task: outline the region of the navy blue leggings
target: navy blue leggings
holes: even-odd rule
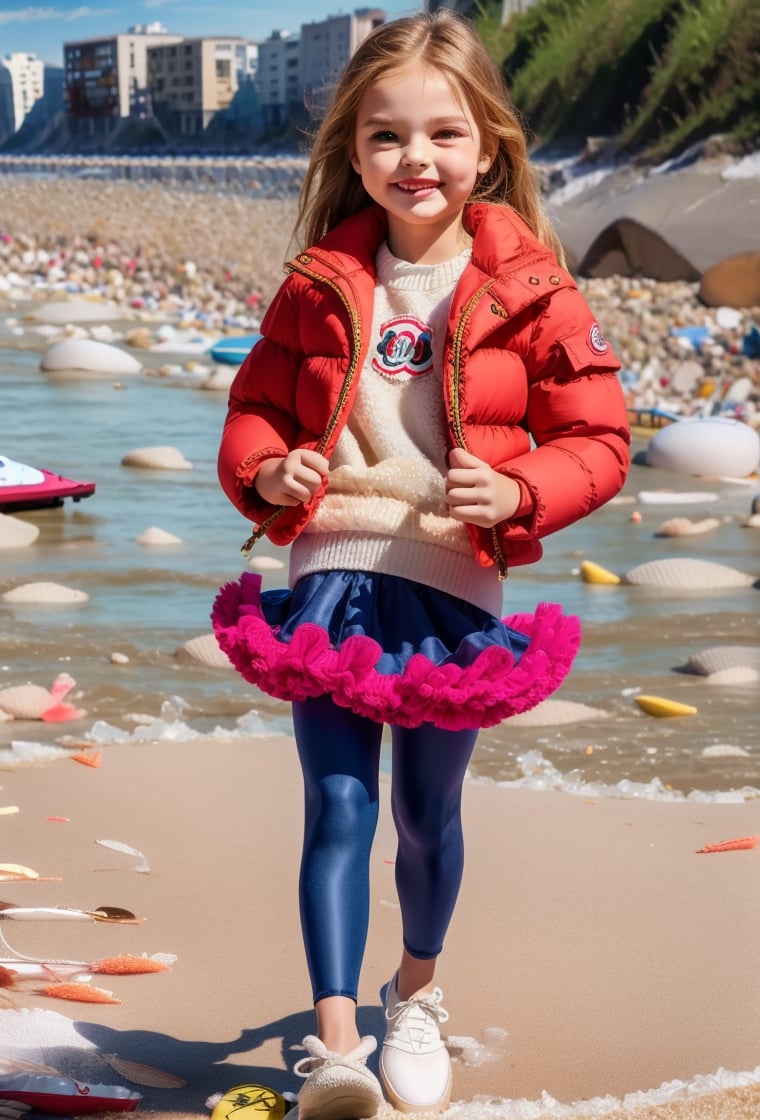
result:
[[[369,919],[369,859],[378,817],[379,762],[382,725],[334,704],[328,696],[293,703],[293,719],[305,790],[305,831],[299,889],[301,921],[314,1001],[335,994],[356,999]],[[392,727],[392,771],[391,804],[398,837],[395,873],[401,912],[404,948],[414,957],[426,959],[438,957],[454,908],[462,877],[464,856],[460,809],[462,784],[477,736],[477,730],[447,731],[428,724],[414,730]]]

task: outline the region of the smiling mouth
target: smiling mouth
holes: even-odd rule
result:
[[[401,190],[408,193],[416,193],[422,191],[428,191],[436,189],[442,186],[441,181],[425,180],[404,180],[394,184]]]

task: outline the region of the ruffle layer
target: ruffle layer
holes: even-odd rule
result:
[[[281,700],[298,701],[329,693],[336,703],[377,722],[415,728],[428,721],[447,730],[488,727],[533,707],[557,690],[569,671],[580,644],[580,622],[576,616],[565,616],[558,604],[540,603],[534,613],[515,614],[502,620],[506,626],[527,636],[528,644],[518,661],[511,650],[495,643],[481,650],[470,664],[437,664],[421,652],[412,654],[401,673],[379,673],[376,667],[384,650],[370,635],[350,635],[335,649],[324,627],[306,621],[299,625],[286,643],[278,639],[278,629],[267,622],[261,604],[261,575],[245,572],[238,581],[223,585],[215,600],[211,617],[218,644],[244,679]]]

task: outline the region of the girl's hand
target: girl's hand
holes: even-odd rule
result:
[[[283,458],[272,458],[264,461],[256,475],[254,484],[261,498],[272,505],[294,506],[307,501],[316,493],[328,472],[329,466],[328,460],[318,452],[307,449],[295,449]]]
[[[451,517],[461,522],[474,524],[484,528],[490,528],[513,515],[520,504],[521,494],[519,484],[514,480],[493,470],[487,463],[461,448],[454,448],[449,454],[449,469],[446,476],[446,496]]]

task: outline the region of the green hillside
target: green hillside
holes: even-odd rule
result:
[[[756,0],[541,0],[500,27],[501,0],[479,0],[474,18],[494,58],[502,65],[515,102],[540,145],[578,147],[590,136],[611,138],[620,155],[635,155],[654,160],[664,159],[717,132],[731,137],[739,150],[760,140],[760,2]]]

